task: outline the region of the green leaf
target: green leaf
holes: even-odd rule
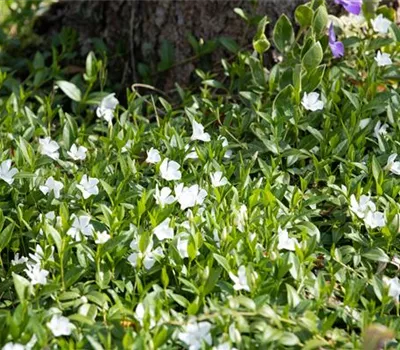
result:
[[[75,141],[77,137],[78,133],[78,128],[76,123],[68,113],[65,113],[64,117],[65,119],[65,123],[63,129],[63,141],[65,146],[67,150],[71,150],[70,149],[72,145]]]
[[[270,45],[270,43],[267,38],[265,34],[265,30],[266,26],[269,22],[267,17],[266,16],[259,22],[257,32],[253,40],[253,47],[256,52],[260,54],[262,54],[269,49]]]
[[[31,283],[25,278],[17,274],[13,273],[12,274],[15,289],[17,294],[20,301],[21,302],[23,302],[26,298],[28,296],[33,292],[33,287]]]
[[[53,240],[57,248],[57,250],[60,254],[62,247],[62,239],[59,232],[53,227],[50,225],[46,223],[45,222],[44,229],[45,233],[50,236]]]
[[[227,50],[233,53],[237,53],[239,51],[240,47],[237,42],[233,39],[228,37],[220,37],[218,40]]]
[[[323,53],[321,45],[319,42],[315,42],[305,54],[303,58],[302,59],[302,63],[304,67],[308,70],[311,70],[316,68],[321,62],[323,58]]]
[[[82,98],[82,94],[79,88],[74,84],[70,82],[66,81],[56,81],[56,83],[55,83],[68,97],[74,101],[79,102]]]
[[[320,6],[315,14],[314,18],[313,19],[313,30],[316,35],[320,35],[325,32],[328,22],[328,13],[325,7],[326,6]]]
[[[223,267],[228,273],[232,271],[231,270],[228,262],[225,257],[222,256],[215,253],[214,252],[213,256],[217,261],[221,267]]]
[[[6,248],[12,237],[13,232],[14,228],[14,223],[10,223],[0,234],[0,252],[4,249]]]
[[[292,25],[288,17],[284,14],[280,16],[280,17],[276,23],[273,32],[273,38],[276,48],[281,52],[285,52],[286,47],[291,46],[294,41],[294,33]]]
[[[389,256],[380,248],[376,247],[377,248],[372,248],[363,253],[362,256],[370,260],[384,262],[388,263],[390,260]]]
[[[295,19],[299,25],[303,28],[304,28],[311,25],[314,12],[313,11],[309,6],[305,5],[301,5],[296,8],[295,13]]]
[[[163,39],[161,44],[160,51],[160,56],[161,60],[157,66],[157,70],[160,72],[165,71],[171,68],[174,63],[174,48],[170,41],[164,40]]]

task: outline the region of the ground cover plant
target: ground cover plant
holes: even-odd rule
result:
[[[363,349],[397,348],[400,328],[399,307],[400,162],[398,158],[400,98],[398,91],[400,31],[395,23],[394,11],[373,1],[335,0],[349,13],[339,19],[328,14],[324,0],[314,0],[296,9],[294,24],[284,14],[275,25],[270,41],[265,34],[267,18],[260,20],[251,51],[231,45],[236,57],[221,61],[222,74],[197,71],[202,82],[196,92],[177,87],[179,99],[171,99],[159,90],[147,96],[137,84],[120,100],[106,84],[106,58],[92,52],[87,58],[85,72],[67,79],[62,64],[74,35],[64,31],[50,54],[37,52],[33,62],[17,61],[28,72],[22,82],[12,62],[0,68],[0,346],[4,349],[284,349]],[[278,62],[268,70],[263,61],[265,51],[274,50]],[[247,15],[238,9],[245,21]]]

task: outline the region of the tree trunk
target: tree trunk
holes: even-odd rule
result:
[[[268,15],[272,22],[282,13],[291,14],[297,5],[306,0],[268,0],[264,1],[234,0],[178,1],[174,0],[140,1],[119,0],[109,1],[71,1],[65,0],[53,5],[50,10],[39,22],[36,30],[41,34],[53,34],[65,27],[70,27],[78,31],[80,56],[85,56],[93,47],[93,39],[100,37],[106,44],[109,54],[109,69],[111,78],[120,82],[125,86],[143,79],[140,73],[147,69],[155,84],[163,89],[173,88],[175,82],[186,85],[191,81],[194,69],[208,62],[219,62],[220,58],[230,54],[218,48],[208,59],[196,60],[196,55],[188,39],[189,35],[205,42],[220,37],[229,37],[235,39],[241,47],[249,44],[254,33],[254,28],[249,29],[245,21],[234,12],[234,8],[240,8],[249,14]],[[162,55],[168,58],[168,54],[173,57],[172,68],[162,72],[165,67],[160,64]]]
[[[182,1],[172,0],[136,1],[124,0],[102,1],[90,0],[76,1],[62,0],[52,6],[50,10],[39,22],[37,29],[39,33],[51,34],[65,27],[71,27],[78,32],[79,38],[80,56],[84,56],[93,48],[93,38],[100,37],[106,44],[109,54],[109,70],[112,80],[120,82],[123,87],[138,81],[143,81],[143,71],[152,78],[152,83],[162,89],[172,89],[175,82],[186,85],[192,81],[194,68],[210,68],[206,62],[219,63],[220,59],[230,54],[220,48],[213,51],[211,55],[198,59],[188,40],[190,34],[198,40],[208,41],[220,37],[229,37],[235,39],[241,48],[251,43],[254,27],[249,28],[245,21],[234,12],[234,8],[240,8],[246,13],[252,15],[256,14],[261,16],[268,15],[272,23],[283,13],[291,15],[296,7],[307,0],[214,0]],[[173,62],[169,59],[173,56]]]

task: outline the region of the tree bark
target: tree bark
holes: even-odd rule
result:
[[[143,79],[139,74],[147,66],[153,84],[164,90],[173,88],[175,82],[187,86],[193,78],[194,69],[200,67],[208,62],[219,62],[221,58],[230,55],[219,48],[209,56],[208,61],[203,58],[198,60],[188,40],[189,33],[195,38],[206,41],[221,37],[230,37],[236,40],[241,47],[251,44],[254,28],[250,29],[242,18],[234,12],[234,8],[240,8],[251,15],[268,16],[273,24],[282,13],[291,15],[299,4],[307,0],[210,0],[187,1],[169,0],[147,0],[138,1],[124,0],[102,1],[90,0],[76,1],[62,0],[52,6],[49,12],[39,21],[37,32],[48,35],[57,32],[64,27],[70,27],[76,30],[79,36],[79,53],[82,58],[93,48],[93,38],[100,37],[106,44],[109,54],[109,70],[111,79],[120,82],[123,87]],[[161,74],[158,65],[160,61],[162,47],[168,48],[167,42],[173,47],[174,65]]]
[[[263,1],[239,0],[219,0],[179,1],[175,0],[131,1],[127,0],[99,1],[90,0],[80,1],[71,1],[65,0],[53,5],[48,13],[38,22],[37,33],[47,35],[57,33],[64,27],[70,27],[76,30],[79,36],[79,55],[83,57],[93,48],[93,38],[101,38],[105,43],[111,56],[109,58],[109,69],[111,78],[118,81],[123,85],[131,84],[142,79],[139,75],[140,68],[147,66],[156,85],[164,89],[172,88],[175,82],[186,85],[192,81],[194,68],[208,60],[196,60],[195,54],[188,40],[190,33],[194,38],[206,41],[221,37],[230,37],[236,40],[241,47],[250,44],[254,30],[250,30],[244,21],[234,12],[234,8],[242,8],[247,14],[268,15],[273,23],[281,13],[292,13],[297,5],[306,0],[267,0]],[[173,46],[174,66],[161,74],[156,67],[160,61],[160,50],[167,43]],[[208,62],[217,62],[228,53],[218,48],[209,58]]]

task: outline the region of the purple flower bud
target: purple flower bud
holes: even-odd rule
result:
[[[360,14],[363,0],[335,0],[335,3],[341,5],[350,13],[355,14],[353,15],[358,15]]]
[[[344,54],[344,46],[342,42],[338,41],[336,41],[336,34],[335,34],[333,25],[332,22],[329,28],[329,45],[330,47],[334,58],[338,58],[343,56]]]

